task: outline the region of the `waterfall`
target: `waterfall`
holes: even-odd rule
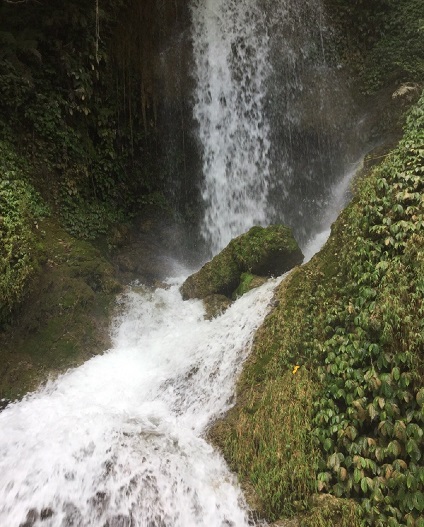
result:
[[[268,40],[264,16],[255,0],[194,0],[192,4],[194,58],[196,83],[194,113],[199,125],[199,135],[203,149],[203,199],[205,203],[205,213],[201,232],[210,245],[213,254],[220,250],[234,237],[256,224],[265,224],[269,215],[269,207],[267,199],[269,183],[269,128],[264,109],[266,91],[265,82],[268,75]]]
[[[120,300],[120,315],[113,321],[113,348],[8,407],[0,413],[0,527],[246,527],[251,524],[244,498],[221,456],[204,439],[210,422],[221,416],[233,405],[235,380],[249,351],[255,331],[267,314],[277,278],[237,300],[222,316],[207,322],[201,301],[182,301],[179,290],[183,277],[167,279],[166,287],[154,290],[134,285]],[[254,225],[285,219],[306,239],[313,231],[310,224],[323,231],[304,251],[309,259],[325,240],[329,226],[345,193],[349,170],[338,170],[338,174],[347,174],[331,196],[330,185],[317,177],[316,187],[328,188],[314,208],[304,187],[312,181],[311,170],[319,166],[322,173],[337,171],[325,155],[335,150],[334,131],[327,133],[320,113],[309,112],[306,118],[299,108],[305,103],[323,105],[334,92],[318,89],[319,97],[307,81],[327,72],[326,59],[320,47],[323,41],[321,11],[313,12],[318,0],[287,1],[261,0],[191,0],[196,87],[193,106],[203,153],[203,196],[205,211],[201,232],[215,253],[234,237]],[[313,26],[320,45],[308,43],[306,24]],[[305,71],[316,53],[315,69]],[[330,211],[325,198],[338,202]],[[320,141],[333,147],[318,149]],[[275,92],[276,80],[281,80],[280,91]],[[270,125],[278,123],[278,134]],[[306,124],[306,133],[299,131]]]
[[[192,0],[195,95],[194,116],[197,121],[203,159],[202,190],[204,213],[201,231],[213,254],[224,247],[230,240],[256,224],[284,223],[292,227],[297,240],[303,244],[324,228],[326,207],[332,202],[332,189],[339,179],[360,156],[362,147],[355,151],[358,118],[354,113],[343,68],[338,64],[332,41],[332,33],[319,0]]]

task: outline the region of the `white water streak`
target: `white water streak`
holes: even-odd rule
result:
[[[196,85],[194,115],[199,124],[199,134],[203,149],[203,172],[204,178],[203,197],[206,208],[202,231],[214,254],[227,245],[232,238],[246,231],[253,225],[265,224],[268,217],[267,200],[269,181],[269,129],[264,110],[265,82],[268,75],[268,39],[263,16],[255,0],[195,0],[192,5],[193,29],[193,44],[196,69]]]

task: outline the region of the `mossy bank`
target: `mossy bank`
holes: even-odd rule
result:
[[[108,327],[116,296],[121,286],[115,278],[115,269],[92,244],[72,237],[52,220],[53,219],[38,219],[36,233],[30,233],[37,241],[31,254],[31,259],[25,267],[27,280],[22,282],[22,273],[15,273],[9,265],[9,283],[14,283],[20,301],[4,309],[0,337],[0,397],[6,400],[15,399],[34,389],[51,375],[77,365],[109,347],[109,334]]]
[[[409,115],[404,136],[396,149],[380,158],[383,162],[377,165],[368,157],[365,171],[355,180],[354,199],[333,225],[330,238],[323,250],[307,264],[294,270],[276,291],[276,306],[257,333],[252,354],[238,384],[236,407],[211,432],[211,437],[221,448],[232,469],[237,472],[255,508],[270,520],[298,515],[300,525],[312,527],[333,525],[404,526],[422,527],[424,523],[424,467],[422,458],[424,423],[423,353],[424,345],[424,99],[423,95]],[[313,506],[313,497],[318,492],[329,493],[340,500],[331,514]]]

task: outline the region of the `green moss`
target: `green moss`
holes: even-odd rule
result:
[[[237,286],[239,282],[240,271],[238,265],[234,260],[232,251],[228,246],[220,253],[214,257],[212,261],[207,263],[196,273],[190,276],[184,283],[181,289],[182,295],[184,299],[195,298],[202,298],[214,294],[219,294],[231,297],[232,292]]]
[[[33,279],[24,303],[14,315],[10,323],[0,334],[0,396],[9,399],[13,399],[35,388],[49,376],[75,366],[88,359],[95,353],[105,350],[109,346],[108,331],[108,324],[116,293],[121,288],[114,278],[114,269],[91,244],[74,238],[68,234],[52,220],[41,220],[38,232],[43,240],[43,263],[38,273]]]
[[[205,318],[209,320],[222,314],[229,306],[232,302],[226,296],[222,295],[217,295],[216,294],[207,296],[203,299],[203,303],[205,308]]]
[[[281,269],[281,260],[286,259],[286,270],[302,262],[303,257],[297,243],[294,238],[290,229],[283,225],[272,225],[266,228],[257,226],[252,228],[244,235],[237,237],[229,243],[234,255],[234,258],[240,269],[262,276],[279,275],[285,271]]]
[[[243,482],[247,482],[255,490],[255,509],[272,521],[282,515],[290,515],[305,508],[308,500],[316,490],[314,474],[317,461],[317,452],[311,440],[312,401],[316,389],[308,371],[302,367],[294,375],[290,369],[285,375],[267,381],[260,391],[255,387],[245,391],[242,396],[242,408],[231,411],[227,419],[216,426],[213,432],[214,442],[220,446],[231,467],[236,470]]]
[[[264,284],[266,280],[266,278],[254,275],[250,273],[246,272],[241,274],[240,278],[240,282],[237,288],[234,292],[232,296],[233,300],[243,295],[249,291]]]
[[[234,293],[235,297],[237,297],[241,296],[246,293],[249,289],[250,285],[255,277],[250,273],[242,273],[240,277],[240,281],[239,285],[235,291]]]
[[[0,141],[0,326],[7,321],[16,305],[24,298],[31,280],[38,267],[39,247],[36,241],[36,228],[43,212],[42,201],[29,182],[25,178],[24,164],[19,158],[10,144],[4,141]]]
[[[231,298],[234,292],[240,283],[242,274],[246,272],[264,276],[280,275],[303,261],[303,256],[296,242],[293,237],[290,229],[282,225],[275,225],[264,228],[260,227],[253,227],[246,233],[232,240],[229,245],[209,262],[203,266],[201,270],[188,278],[184,283],[181,289],[183,299],[194,298],[201,298],[213,294],[221,294]]]
[[[300,527],[360,527],[361,523],[361,516],[360,511],[357,505],[353,500],[337,499],[330,495],[313,496],[311,511],[300,520]]]

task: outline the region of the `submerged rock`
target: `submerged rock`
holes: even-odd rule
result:
[[[205,308],[205,318],[209,320],[218,316],[224,312],[231,304],[231,300],[224,295],[213,294],[208,296],[203,299],[203,303]]]
[[[249,291],[262,285],[267,281],[267,277],[254,275],[250,273],[246,272],[241,274],[239,284],[237,288],[233,293],[232,298],[234,300],[243,295]]]
[[[180,289],[184,300],[195,298],[203,299],[211,295],[224,295],[228,298],[231,298],[245,278],[241,276],[246,273],[263,277],[277,276],[286,272],[303,261],[303,255],[289,228],[283,225],[274,225],[267,227],[253,227],[246,233],[232,240],[229,245],[196,273],[188,277]],[[241,288],[242,294],[246,291]]]

